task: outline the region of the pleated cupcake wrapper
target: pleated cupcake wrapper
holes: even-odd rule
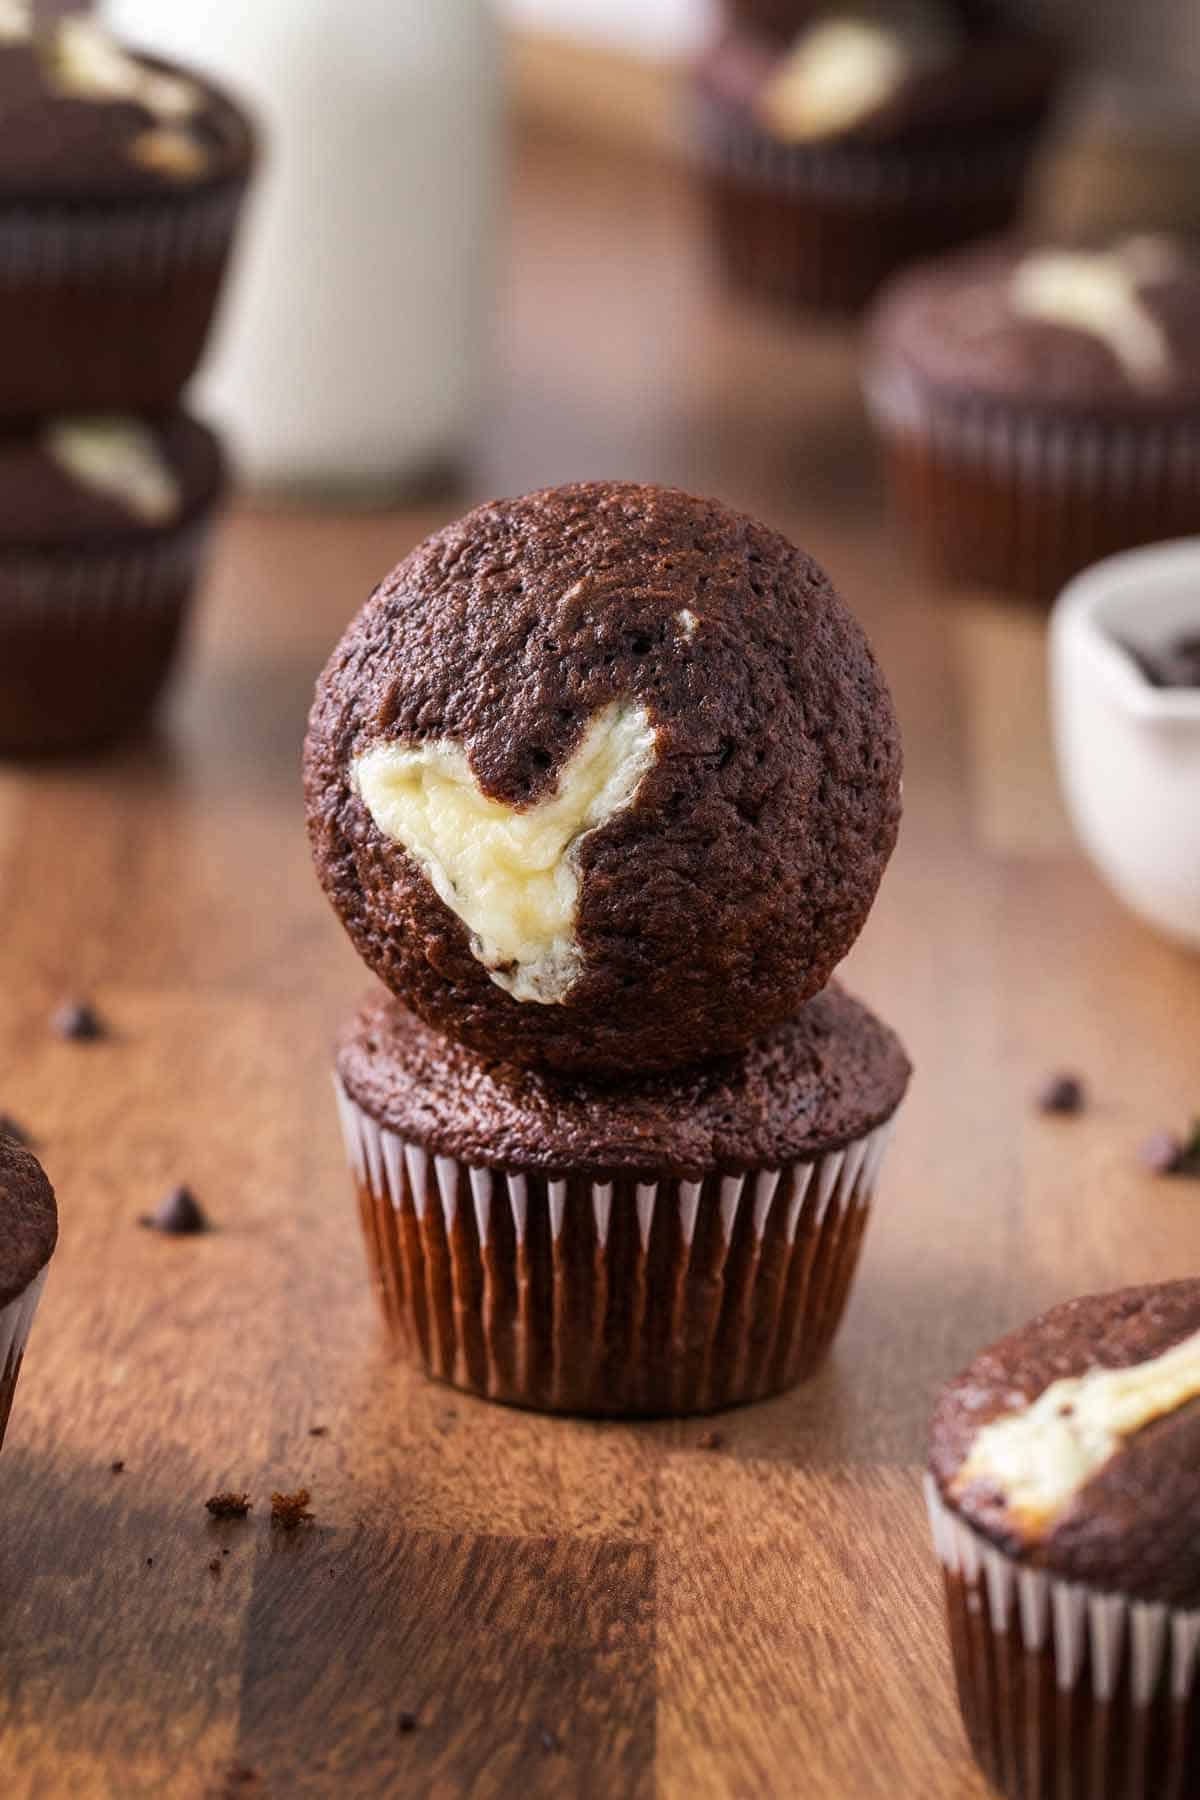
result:
[[[143,609],[157,612],[165,605],[174,605],[199,576],[210,539],[210,520],[207,516],[165,536],[127,546],[73,551],[0,550],[0,641],[2,645],[4,617],[23,616],[45,609],[52,613],[56,626],[75,615],[93,631],[106,617]]]
[[[1029,160],[1033,139],[1028,131],[977,146],[959,141],[949,150],[816,143],[787,144],[758,126],[748,112],[695,89],[690,104],[691,136],[700,160],[716,172],[750,185],[798,198],[838,199],[851,206],[929,206],[971,197],[982,181],[1011,181],[1016,189]]]
[[[43,1269],[23,1292],[0,1310],[0,1443],[2,1443],[12,1404],[13,1396],[36,1310],[45,1284],[47,1270]]]
[[[230,241],[245,188],[244,182],[232,181],[209,192],[121,206],[0,208],[0,287],[114,278],[159,279],[166,273],[220,257]]]
[[[668,1414],[708,1410],[778,1391],[812,1370],[828,1348],[846,1301],[891,1124],[812,1162],[744,1175],[712,1174],[701,1180],[594,1179],[469,1166],[406,1142],[365,1114],[335,1077],[335,1089],[348,1157],[358,1186],[370,1252],[389,1323],[431,1374],[486,1396],[545,1409],[617,1414]]]
[[[982,1537],[945,1504],[932,1477],[925,1476],[925,1489],[935,1548],[943,1568],[951,1612],[952,1651],[967,1731],[983,1767],[1002,1792],[1027,1800],[1181,1800],[1198,1790],[1186,1784],[1200,1778],[1200,1612],[1132,1599],[1022,1565]],[[1059,1699],[1039,1704],[1027,1671],[1031,1663],[1053,1680],[1045,1685]],[[957,1633],[953,1619],[961,1596],[967,1629]]]
[[[1048,417],[988,402],[929,395],[901,368],[869,370],[863,386],[868,410],[890,453],[898,500],[933,554],[957,576],[1000,583],[1050,596],[1078,569],[1115,550],[1200,529],[1200,417],[1136,420]]]

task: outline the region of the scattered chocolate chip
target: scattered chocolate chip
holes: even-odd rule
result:
[[[146,1556],[146,1566],[151,1567],[153,1566],[154,1559],[153,1556]]]
[[[110,1465],[112,1473],[117,1474],[124,1472],[125,1468],[125,1463],[123,1459],[115,1459]]]
[[[697,1441],[697,1448],[703,1451],[718,1451],[724,1448],[726,1441],[725,1436],[720,1430],[710,1429],[702,1434]]]
[[[211,1229],[210,1222],[189,1188],[182,1184],[169,1191],[153,1214],[142,1216],[139,1222],[143,1227],[169,1235],[188,1235],[206,1232]]]
[[[63,1039],[79,1042],[91,1042],[98,1041],[108,1036],[108,1028],[92,1006],[85,1001],[71,1000],[63,1003],[53,1015],[51,1021],[51,1029]]]
[[[0,1113],[0,1139],[11,1143],[21,1148],[33,1149],[34,1140],[21,1124],[9,1114]]]
[[[418,1728],[419,1722],[417,1715],[408,1711],[401,1711],[397,1719],[397,1732],[402,1735],[412,1733]]]
[[[326,1436],[328,1432],[328,1427],[321,1425],[309,1426],[308,1434],[312,1437],[319,1438]]]
[[[309,1509],[310,1493],[307,1488],[301,1488],[290,1494],[275,1491],[271,1497],[271,1514],[272,1524],[284,1530],[291,1531],[313,1519],[314,1515]]]
[[[1077,1075],[1066,1072],[1058,1072],[1047,1077],[1038,1091],[1036,1101],[1039,1110],[1046,1114],[1075,1115],[1083,1111],[1086,1103],[1086,1095],[1083,1082]]]
[[[246,1492],[223,1491],[213,1495],[205,1503],[206,1509],[215,1519],[238,1519],[245,1518],[252,1504]]]
[[[208,1566],[209,1572],[214,1576],[220,1576],[222,1569],[222,1562],[220,1557],[214,1557],[209,1561]]]
[[[550,1753],[559,1753],[563,1748],[561,1740],[555,1732],[542,1726],[539,1732],[540,1741],[543,1749]]]
[[[1183,1141],[1176,1133],[1161,1129],[1144,1141],[1139,1150],[1139,1159],[1145,1168],[1153,1173],[1161,1175],[1177,1173],[1184,1150]]]

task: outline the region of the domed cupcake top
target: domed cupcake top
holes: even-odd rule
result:
[[[1167,236],[1128,236],[1101,248],[995,245],[970,251],[901,276],[882,297],[869,333],[871,366],[907,366],[918,379],[967,394],[1077,410],[1194,411],[1200,404],[1200,262],[1182,243]]]
[[[715,503],[652,487],[587,483],[484,506],[422,545],[385,581],[350,627],[319,683],[305,755],[310,830],[320,878],[365,960],[418,1014],[488,1054],[576,1069],[626,1071],[669,1066],[736,1049],[791,1014],[826,982],[864,921],[898,830],[900,758],[897,728],[886,686],[860,630],[814,563],[777,535]]]
[[[6,1305],[26,1290],[52,1256],[57,1240],[57,1209],[53,1190],[37,1159],[27,1150],[0,1136],[0,1305]]]
[[[1085,1298],[1055,1309],[984,1353],[941,1397],[933,1422],[931,1466],[944,1500],[973,1526],[1015,1556],[1070,1580],[1184,1605],[1200,1601],[1200,1279]]]
[[[50,23],[36,21],[21,0],[0,0],[0,114],[4,119],[5,155],[0,168],[0,202],[59,202],[120,201],[168,196],[244,174],[253,151],[250,133],[242,114],[212,86],[161,62],[125,49],[90,15],[74,14]]]
[[[150,422],[121,417],[54,418],[26,431],[0,436],[0,486],[7,500],[0,517],[0,549],[75,548],[98,546],[176,529],[211,505],[224,480],[224,464],[216,437],[203,425],[183,413]]]

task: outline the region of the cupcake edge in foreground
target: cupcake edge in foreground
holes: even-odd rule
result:
[[[174,659],[186,612],[203,564],[211,522],[224,493],[225,471],[220,444],[208,428],[181,412],[150,423],[127,417],[48,418],[35,429],[0,436],[0,484],[9,502],[0,529],[0,754],[36,754],[90,747],[113,740],[141,723],[157,699]]]
[[[910,1066],[894,1034],[835,986],[751,1050],[705,1067],[610,1084],[522,1069],[479,1057],[425,1027],[388,995],[375,994],[348,1025],[338,1045],[336,1090],[374,1276],[389,1326],[408,1354],[435,1376],[489,1398],[541,1409],[628,1416],[704,1412],[776,1393],[813,1372],[826,1353],[845,1308],[892,1123],[908,1085]]]
[[[815,563],[777,534],[719,505],[667,489],[594,482],[482,506],[421,545],[381,585],[348,629],[319,682],[306,744],[305,779],[313,857],[327,894],[368,966],[427,1022],[502,1060],[621,1074],[690,1063],[739,1048],[791,1015],[824,984],[861,930],[895,840],[900,812],[900,746],[890,695],[863,633]]]
[[[1057,82],[1058,52],[1040,37],[969,26],[952,6],[915,7],[907,26],[889,17],[820,12],[787,45],[743,27],[728,32],[696,62],[690,85],[690,109],[702,188],[708,202],[714,246],[733,285],[779,302],[840,311],[859,309],[897,268],[1011,226],[1017,215],[1029,166]]]
[[[27,1150],[0,1136],[0,1445],[4,1437],[34,1316],[44,1286],[47,1268],[57,1243],[58,1223],[54,1192],[37,1159]]]
[[[943,1565],[952,1653],[964,1723],[977,1759],[1000,1791],[1024,1800],[1050,1800],[1068,1770],[1078,1800],[1150,1794],[1184,1800],[1200,1783],[1200,1478],[1200,1279],[1092,1296],[1057,1307],[987,1350],[942,1393],[933,1421],[927,1490],[937,1552]]]
[[[0,377],[0,418],[11,420],[65,412],[158,412],[172,407],[199,360],[210,328],[254,154],[254,137],[246,117],[219,90],[190,72],[125,49],[94,19],[78,15],[34,23],[31,10],[14,3],[0,24],[0,107],[4,108],[7,152],[0,180],[0,335],[6,350]]]
[[[869,410],[882,445],[894,507],[927,562],[940,576],[1050,599],[1081,569],[1115,552],[1200,530],[1200,263],[1179,239],[1134,235],[1099,248],[997,243],[946,258],[900,276],[881,296],[867,327],[863,381]]]

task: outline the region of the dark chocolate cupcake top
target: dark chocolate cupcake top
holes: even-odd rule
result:
[[[123,48],[91,15],[73,14],[59,20],[32,22],[33,7],[24,0],[0,0],[0,111],[5,151],[0,163],[0,204],[133,202],[181,195],[244,176],[252,159],[252,135],[245,116],[218,89],[188,72]]]
[[[742,29],[726,34],[700,62],[701,81],[725,102],[745,109],[767,135],[784,145],[811,146],[946,147],[959,134],[1030,128],[1040,122],[1048,106],[1058,74],[1059,54],[1044,38],[998,26],[986,11],[970,12],[942,0],[910,0],[901,4],[885,4],[814,8],[790,41]]]
[[[1200,1278],[1081,1299],[1058,1307],[986,1351],[941,1396],[932,1427],[931,1468],[943,1497],[967,1522],[1019,1560],[1097,1588],[1181,1606],[1200,1606]]]
[[[219,496],[225,478],[219,443],[210,429],[182,413],[158,421],[97,417],[43,420],[35,429],[0,435],[0,556],[11,551],[100,548],[171,532],[206,512]]]
[[[319,682],[306,747],[307,814],[317,868],[328,895],[369,967],[428,1022],[501,1060],[618,1073],[684,1064],[738,1048],[791,1015],[825,983],[860,931],[894,843],[900,814],[900,744],[890,697],[863,633],[814,562],[774,532],[713,502],[654,487],[592,483],[486,505],[419,546],[382,584],[348,630]]]
[[[1158,235],[1127,237],[1100,249],[996,244],[960,253],[898,277],[882,296],[868,329],[867,382],[901,375],[946,394],[1071,413],[1195,413],[1200,407],[1200,259],[1180,241]]]
[[[738,1173],[810,1160],[864,1137],[892,1116],[905,1092],[911,1071],[904,1051],[892,1032],[835,984],[806,1006],[798,1017],[738,1055],[691,1069],[609,1083],[519,1068],[476,1055],[425,1026],[391,997],[378,992],[366,1002],[339,1041],[336,1066],[346,1090],[366,1113],[407,1141],[474,1166],[610,1175],[699,1177],[710,1171]]]
[[[21,1295],[49,1261],[57,1241],[57,1209],[53,1190],[36,1158],[27,1150],[0,1136],[0,1305],[6,1305]]]

